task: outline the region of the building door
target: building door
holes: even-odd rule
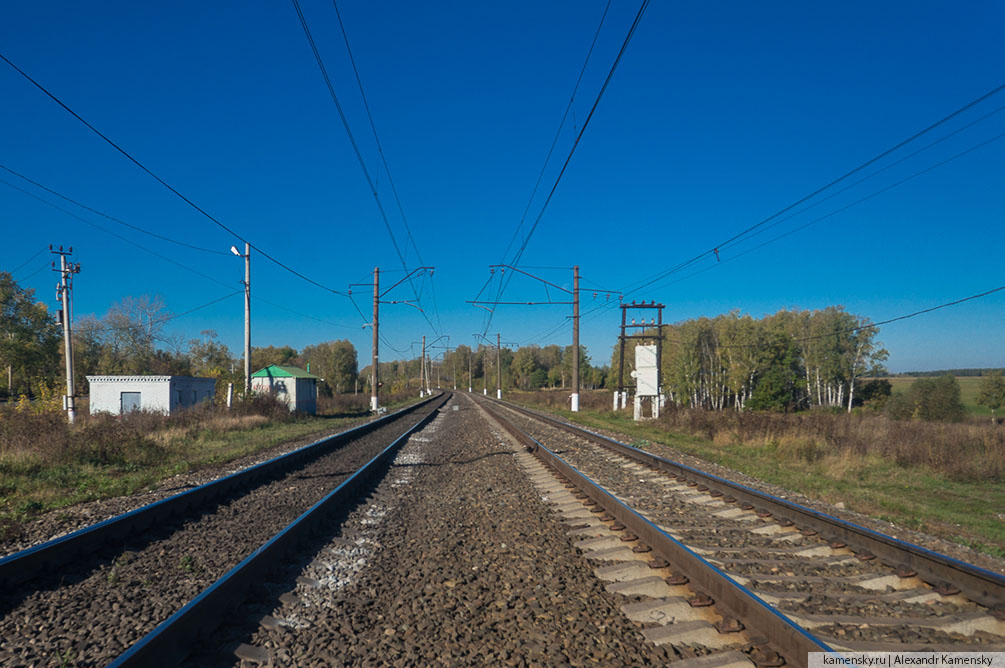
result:
[[[141,392],[120,392],[120,413],[126,413],[141,410]]]

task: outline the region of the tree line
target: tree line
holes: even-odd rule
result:
[[[167,333],[167,324],[173,317],[159,297],[125,297],[114,304],[104,316],[85,315],[75,320],[73,326],[75,392],[80,396],[88,393],[86,375],[178,375],[210,377],[243,389],[243,351],[235,355],[211,330],[203,330],[197,338],[187,340]],[[62,331],[54,315],[44,303],[35,301],[33,290],[19,287],[8,272],[0,272],[0,365],[6,372],[6,383],[0,384],[0,396],[37,395],[42,384],[49,388],[65,381],[63,341]],[[307,367],[320,378],[319,391],[325,394],[354,392],[358,381],[356,349],[348,339],[312,344],[298,351],[288,346],[252,347],[251,364],[253,371],[272,364]]]
[[[877,330],[867,318],[846,312],[842,307],[829,307],[821,310],[783,310],[759,319],[735,311],[712,318],[698,318],[664,326],[662,333],[663,358],[661,367],[663,387],[669,401],[682,406],[715,410],[770,410],[789,411],[819,407],[842,407],[848,410],[868,399],[873,387],[863,388],[862,378],[886,374],[881,365],[889,354],[876,340]],[[638,339],[627,341],[624,376],[626,384],[631,384],[629,374],[634,366],[634,348],[640,343]],[[654,344],[660,334],[654,329],[648,331]],[[611,366],[620,363],[616,345]]]
[[[502,368],[501,387],[504,391],[514,390],[565,389],[572,387],[572,346],[549,345],[542,347],[534,345],[514,349],[486,345],[470,346],[461,344],[455,348],[444,349],[432,348],[427,353],[426,367],[430,389],[438,386],[462,389],[470,387],[477,392],[494,391],[499,383],[498,368]],[[382,386],[396,392],[419,388],[421,366],[419,358],[380,363],[379,376]],[[581,386],[586,389],[602,389],[607,383],[608,367],[592,367],[585,348],[580,346],[580,368]],[[360,371],[361,381],[369,384],[372,365],[368,365]]]

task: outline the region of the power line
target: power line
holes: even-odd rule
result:
[[[144,229],[102,212],[64,195],[4,165],[0,164],[1,169],[41,189],[66,201],[97,215],[144,234],[188,248],[214,254],[228,256],[225,252],[204,248],[173,239]]]
[[[47,263],[37,269],[33,272],[22,278],[17,280],[22,282],[26,281],[43,270],[51,266]]]
[[[43,248],[43,249],[39,251],[27,260],[8,272],[12,274],[16,272],[31,262],[47,250]]]
[[[356,139],[352,132],[331,80],[299,4],[298,0],[292,0],[302,26],[315,58],[353,149],[375,201],[394,248],[404,268],[406,264],[403,255],[391,228],[388,218],[380,199],[372,177],[366,165]]]
[[[375,125],[373,118],[352,51],[347,34],[336,0],[333,0],[333,5],[355,77],[382,163],[385,171],[409,240],[415,251],[420,264],[425,264],[413,236],[396,187],[393,180]]]
[[[973,300],[985,297],[1000,291],[1005,290],[1005,286],[1000,286],[983,292],[903,315],[880,321],[849,328],[841,329],[823,334],[791,339],[795,342],[804,342],[826,338],[846,333],[852,333],[863,330],[875,328],[884,325],[912,318],[946,308],[954,306]],[[720,348],[751,348],[760,347],[760,344],[727,344],[716,346]]]
[[[319,283],[280,261],[260,247],[254,244],[200,207],[140,162],[128,152],[92,125],[46,88],[40,84],[1,53],[0,58],[22,76],[108,144],[167,189],[209,220],[236,238],[248,244],[261,255],[292,274],[320,288],[336,294],[344,295],[344,293]]]
[[[574,87],[550,147],[531,193],[524,211],[511,239],[505,250],[500,263],[504,263],[523,226],[551,158],[571,109],[590,60],[610,7],[611,2],[608,0]]]
[[[159,324],[173,320],[180,317],[185,316],[230,298],[236,295],[243,293],[243,290],[238,290],[178,314],[174,314],[152,319],[149,322],[150,325]],[[93,327],[89,327],[87,331],[109,331],[115,328],[106,325],[100,325]]]
[[[819,205],[863,183],[924,152],[1005,110],[1005,104],[967,124],[941,137],[872,173],[801,209],[764,227],[749,235],[744,239],[729,244],[725,244],[718,247],[720,251],[758,235]],[[949,159],[915,175],[916,176],[969,152],[969,150],[958,154]],[[989,142],[985,142],[974,147],[979,148]]]
[[[506,264],[517,266],[550,203],[593,116],[616,71],[627,48],[649,4],[649,0],[643,0],[639,10],[626,36],[607,76],[574,142],[535,220],[523,242],[511,261]],[[500,299],[509,279],[501,277],[499,290],[497,291],[496,300]],[[487,332],[491,325],[494,312],[490,312],[484,328],[483,335]]]
[[[649,0],[643,0],[639,10],[607,76],[591,108],[549,193],[543,205],[541,210],[517,253],[509,264],[517,266],[530,240],[537,228],[575,152],[577,147],[614,75],[629,44],[649,4]]]
[[[955,160],[1005,137],[1005,132],[991,138],[908,176],[836,209],[826,214],[796,227],[744,251],[721,260],[709,266],[686,275],[674,281],[656,287],[657,290],[682,281],[721,265],[744,256],[838,214],[936,169]],[[762,232],[775,226],[771,225],[763,229]]]
[[[303,313],[282,305],[275,303],[255,295],[251,296],[256,302],[260,302],[304,318],[312,320],[331,326],[346,329],[354,330],[357,328],[340,324]]]
[[[634,292],[687,267],[705,257],[716,253],[718,249],[737,240],[830,188],[942,125],[982,102],[1005,90],[1005,85],[1001,85],[962,106],[948,115],[870,159],[846,173],[778,211],[686,261],[682,262],[674,267],[651,277],[636,287],[626,288],[625,292]]]
[[[104,227],[90,221],[58,205],[48,201],[1,178],[1,183],[63,213],[84,223],[119,239],[124,242],[194,274],[228,288],[232,286],[215,278],[165,256]]]
[[[362,171],[372,194],[382,220],[388,233],[395,251],[403,268],[407,271],[407,265],[400,247],[394,235],[386,212],[380,198],[374,182],[355,137],[352,132],[341,104],[335,91],[334,87],[301,8],[298,0],[292,0],[300,22],[337,111]],[[425,319],[433,330],[437,331],[436,327],[429,318],[425,311],[420,309]],[[409,284],[418,300],[418,294],[409,278]]]

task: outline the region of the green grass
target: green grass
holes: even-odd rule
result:
[[[1005,486],[998,483],[953,481],[920,467],[902,467],[876,456],[830,455],[784,444],[754,445],[739,443],[719,445],[706,439],[666,431],[652,422],[635,423],[630,417],[609,412],[584,411],[579,413],[549,409],[569,421],[626,435],[628,443],[673,459],[669,447],[828,503],[844,503],[847,508],[909,528],[936,535],[996,556],[1005,557]]]
[[[982,377],[976,376],[957,377],[961,392],[961,399],[969,415],[991,417],[990,409],[978,405],[976,401]],[[893,393],[898,394],[906,393],[911,384],[919,378],[913,377],[893,377],[885,379],[891,383]]]

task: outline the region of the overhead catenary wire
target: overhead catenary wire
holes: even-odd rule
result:
[[[547,168],[573,105],[581,83],[591,58],[611,5],[612,1],[608,0],[592,40],[581,69],[552,142],[531,193],[524,211],[511,239],[503,253],[500,263],[504,263],[523,226],[544,176]]]
[[[871,322],[854,327],[845,328],[811,336],[801,337],[795,337],[791,340],[798,343],[817,340],[848,333],[852,333],[864,330],[877,328],[881,326],[909,319],[992,295],[998,292],[1005,290],[1005,286],[1000,286],[992,289],[906,314],[875,322]],[[759,347],[763,344],[721,344],[718,348],[754,348]]]
[[[309,27],[298,0],[292,0],[295,9],[304,32],[322,76],[332,99],[368,186],[373,197],[396,254],[403,268],[407,271],[407,263],[391,227],[390,222],[369,169],[367,167],[360,148],[351,128],[328,72]],[[438,331],[425,311],[420,309],[423,316],[433,330]],[[408,282],[418,299],[418,294],[410,278]]]
[[[995,88],[967,103],[944,117],[864,162],[858,166],[776,212],[689,259],[669,269],[644,279],[642,283],[625,288],[624,293],[635,292],[687,267],[705,257],[713,255],[717,250],[745,236],[791,210],[850,177],[955,118],[972,108],[1005,90],[1005,85],[1000,85]]]
[[[518,250],[507,264],[517,266],[542,219],[560,183],[583,136],[613,78],[616,71],[649,4],[649,0],[643,0],[632,24],[582,126],[579,131],[561,168],[542,206],[531,227]],[[495,297],[497,301],[501,298],[509,279],[500,276],[500,286]],[[483,335],[490,328],[494,312],[490,312],[484,326]]]
[[[706,253],[678,266],[647,279],[642,284],[623,288],[625,294],[635,293],[643,288],[652,286],[652,289],[664,289],[731,262],[798,232],[872,199],[877,196],[1004,138],[1005,133],[1001,133],[954,154],[840,207],[741,252],[724,257],[719,257],[716,262],[669,282],[659,283],[661,279],[666,278],[694,264],[698,260],[709,255]],[[894,165],[915,156],[950,137],[981,122],[1002,111],[1005,105],[994,110],[913,152],[904,158],[897,160]],[[746,236],[745,241],[798,215],[831,198],[830,196],[818,202],[805,207],[774,223],[765,226],[756,233]],[[581,319],[591,319],[603,312],[613,308],[614,304],[601,304],[581,314]],[[860,184],[878,174],[886,170],[888,166],[840,190],[838,194]],[[992,94],[1005,88],[999,88],[960,109],[972,108],[977,101],[986,99]],[[791,210],[792,206],[786,208]]]
[[[253,243],[202,208],[147,167],[131,154],[91,124],[40,83],[34,79],[4,55],[0,52],[0,58],[23,77],[99,137],[134,164],[175,195],[206,218],[222,229],[241,241],[249,244],[256,252],[280,267],[298,277],[326,291],[344,296],[344,292],[327,286],[305,275],[282,262],[259,246]]]
[[[513,259],[508,264],[517,266],[555,193],[587,128],[595,113],[622,59],[649,4],[649,0],[643,0],[636,16],[626,36],[607,76],[587,116],[582,125],[547,197],[531,228]]]
[[[161,235],[132,224],[93,208],[58,192],[0,163],[0,169],[5,171],[17,177],[34,186],[81,208],[136,231],[158,239],[191,249],[218,255],[229,256],[230,253],[197,246]]]
[[[336,0],[332,0],[333,5],[349,58],[378,151],[403,223],[409,240],[415,252],[420,265],[425,264],[413,236],[388,164],[378,135],[373,117],[362,83],[355,59],[350,44],[345,26]]]

